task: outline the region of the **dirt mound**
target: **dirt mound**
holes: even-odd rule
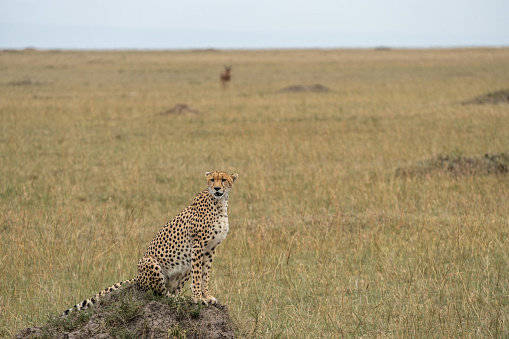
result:
[[[486,154],[483,156],[466,156],[451,154],[443,154],[431,159],[420,161],[417,165],[405,168],[399,168],[395,171],[397,176],[429,175],[434,173],[445,174],[450,174],[455,176],[470,175],[507,174],[509,171],[509,153],[502,153],[498,154]]]
[[[276,93],[290,93],[311,92],[328,92],[332,91],[328,88],[320,84],[317,84],[309,86],[303,85],[295,85],[280,89],[280,90],[276,91]]]
[[[185,115],[183,114],[192,115],[197,115],[201,113],[200,111],[192,108],[186,104],[178,104],[176,105],[170,109],[164,112],[160,113],[160,115]]]
[[[43,82],[29,78],[24,78],[22,79],[16,80],[8,82],[7,85],[10,86],[37,86],[42,85],[45,83]]]
[[[155,295],[150,292],[139,291],[134,285],[129,285],[103,298],[100,302],[89,309],[83,311],[73,312],[64,317],[56,317],[50,320],[45,326],[27,328],[20,331],[15,338],[175,338],[236,338],[230,321],[226,306],[220,305],[205,306],[195,304],[188,298],[181,297],[173,299]]]
[[[464,102],[464,104],[494,104],[505,103],[505,104],[509,103],[509,89],[505,89],[507,90],[501,90],[485,94]]]

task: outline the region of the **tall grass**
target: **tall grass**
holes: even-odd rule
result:
[[[135,277],[136,263],[159,228],[187,205],[204,186],[203,172],[218,169],[240,173],[230,198],[230,235],[218,250],[211,279],[211,292],[226,305],[239,327],[240,337],[409,337],[509,337],[509,224],[509,182],[505,175],[450,176],[442,174],[398,177],[395,170],[442,153],[477,155],[509,151],[509,105],[464,105],[460,103],[480,94],[509,87],[509,49],[462,49],[454,50],[352,50],[121,52],[22,51],[0,53],[0,335],[9,337],[22,327],[39,324],[71,305],[120,280]],[[331,88],[331,93],[274,93],[289,85],[317,83]],[[234,64],[231,90],[221,91],[218,76],[223,64]],[[160,114],[179,103],[186,103],[202,114],[176,116]]]

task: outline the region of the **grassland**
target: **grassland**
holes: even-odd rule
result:
[[[509,181],[507,175],[450,175],[442,173],[398,177],[397,170],[441,154],[479,155],[509,151],[509,105],[465,105],[461,103],[483,93],[509,88],[509,49],[442,50],[175,51],[171,52],[120,51],[3,51],[0,58],[0,336],[10,337],[20,328],[41,323],[79,301],[120,280],[135,277],[137,261],[159,228],[191,202],[196,193],[204,188],[204,171],[219,169],[240,174],[230,198],[230,235],[218,250],[211,279],[211,292],[229,308],[242,338],[323,338],[332,337],[401,338],[432,337],[497,338],[509,336]],[[319,83],[333,90],[328,93],[275,93],[278,89],[292,85],[311,85]],[[233,82],[229,91],[221,91],[218,76],[223,64],[233,64]],[[202,112],[195,115],[160,115],[180,102]]]

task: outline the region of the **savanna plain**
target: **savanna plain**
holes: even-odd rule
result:
[[[157,231],[185,207],[205,188],[205,171],[222,170],[239,174],[229,201],[230,233],[217,251],[211,275],[211,292],[228,308],[240,338],[479,338],[509,337],[509,183],[507,173],[483,171],[453,172],[443,168],[407,171],[441,155],[464,158],[509,152],[509,104],[465,104],[470,98],[509,87],[509,48],[489,49],[370,50],[164,51],[0,51],[0,337],[11,337],[21,328],[44,323],[70,306],[119,281],[136,276],[136,264]],[[319,84],[331,90],[322,92],[278,92],[287,86]],[[218,79],[224,64],[233,65],[230,88],[222,91]],[[186,104],[195,111],[178,114],[169,112],[176,104]]]

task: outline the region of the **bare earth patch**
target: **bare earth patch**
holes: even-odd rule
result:
[[[160,113],[160,115],[197,115],[202,113],[198,110],[192,108],[186,104],[177,104],[170,109],[164,112]]]
[[[291,93],[312,92],[328,92],[332,91],[328,88],[320,84],[310,85],[312,86],[302,85],[295,85],[283,88],[275,92],[278,93]]]
[[[506,90],[501,90],[485,94],[464,102],[464,104],[494,104],[505,103],[505,104],[509,103],[509,89],[504,89]]]
[[[139,291],[133,284],[107,296],[91,308],[83,311],[73,312],[64,317],[56,317],[51,319],[44,326],[27,328],[20,331],[15,338],[130,338],[236,338],[230,321],[226,305],[220,305],[204,306],[195,304],[188,298],[173,299],[154,295],[150,292]]]
[[[455,176],[468,175],[482,175],[497,174],[506,175],[509,171],[509,153],[501,153],[499,154],[486,154],[483,156],[467,156],[451,154],[443,154],[431,159],[424,160],[413,166],[403,168],[399,168],[395,171],[397,176],[405,176],[430,175],[435,173],[444,174],[450,174]]]

